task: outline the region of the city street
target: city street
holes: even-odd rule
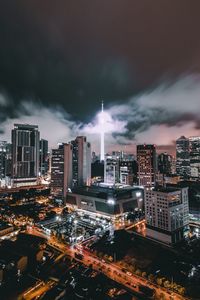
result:
[[[103,261],[95,256],[90,252],[82,248],[82,243],[76,244],[76,249],[72,246],[67,246],[57,241],[57,239],[44,234],[40,232],[35,228],[30,233],[49,239],[48,240],[48,244],[56,249],[58,249],[64,254],[66,254],[73,258],[75,257],[75,253],[79,253],[83,255],[83,259],[79,260],[81,262],[85,265],[99,271],[103,273],[110,278],[121,284],[122,284],[134,292],[139,292],[138,285],[144,285],[154,289],[156,292],[157,297],[164,295],[166,300],[183,300],[187,297],[183,297],[164,288],[152,283],[145,279],[135,275],[136,274],[130,274],[127,272],[123,272],[121,268],[115,263],[107,263]],[[43,291],[42,287],[40,291]]]

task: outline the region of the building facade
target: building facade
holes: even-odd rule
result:
[[[52,149],[51,162],[51,185],[50,183],[52,193],[54,194],[62,197],[63,196],[64,186],[64,144],[60,144],[57,149]]]
[[[152,190],[145,190],[145,194],[144,198],[145,204],[146,232],[147,236],[154,239],[167,244],[170,245],[174,244],[184,239],[187,229],[189,222],[189,216],[188,193],[188,188],[163,188],[155,188]]]
[[[2,179],[6,177],[7,176],[11,176],[11,144],[6,142],[7,141],[0,141],[0,179]]]
[[[105,159],[104,168],[104,182],[110,184],[112,184],[119,183],[120,179],[119,170],[119,159],[114,158],[116,157],[106,155]]]
[[[89,142],[88,144],[86,137],[84,136],[78,136],[75,140],[70,142],[72,146],[72,154],[73,152],[72,159],[72,174],[73,186],[75,186],[90,185],[91,177],[91,146]]]
[[[120,185],[113,185],[112,187],[108,185],[93,185],[89,187],[76,187],[71,190],[72,191],[67,193],[66,202],[69,206],[71,206],[91,212],[109,216],[114,217],[130,211],[134,211],[134,209],[143,209],[143,189],[136,187],[124,186]]]
[[[150,145],[152,144],[147,145],[145,144],[143,145],[137,145],[137,152],[138,172],[138,181],[139,185],[146,187],[150,187],[155,186],[156,163],[156,149],[155,145]]]
[[[39,171],[40,175],[44,175],[47,174],[48,170],[48,141],[44,139],[41,139],[39,145],[40,145],[39,154]]]
[[[81,186],[90,185],[91,179],[91,148],[85,137],[78,137],[74,140],[67,144],[60,144],[58,149],[52,149],[51,171],[51,189],[53,193],[61,196],[65,197],[68,190],[72,188],[77,186]]]
[[[52,151],[51,162],[51,190],[53,194],[62,198],[65,197],[67,190],[72,187],[72,148],[71,144],[60,144],[57,149],[53,149]]]
[[[138,168],[137,163],[135,160],[120,160],[119,163],[119,169],[120,183],[122,184],[129,185],[133,186],[132,185],[137,183],[137,172]]]
[[[183,136],[180,137],[180,138],[176,140],[176,171],[177,175],[181,177],[181,179],[186,180],[190,178],[190,152],[189,143],[189,139]]]
[[[36,184],[39,173],[39,140],[40,134],[37,125],[19,124],[14,124],[14,128],[12,131],[12,175],[13,181],[15,186]]]
[[[192,180],[199,180],[200,178],[200,137],[190,137],[189,140],[190,158],[190,176]]]
[[[165,175],[169,175],[172,174],[172,156],[165,152],[158,155],[158,172]]]

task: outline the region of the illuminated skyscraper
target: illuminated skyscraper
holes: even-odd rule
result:
[[[7,141],[0,141],[0,179],[4,178],[11,175],[11,144],[6,142]]]
[[[138,177],[139,185],[145,186],[147,187],[151,187],[155,185],[156,162],[156,149],[155,145],[149,145],[143,144],[145,145],[137,145],[137,152],[138,172]]]
[[[72,160],[73,186],[75,186],[90,185],[91,177],[91,148],[90,143],[88,143],[85,136],[79,136],[73,141],[71,141],[72,148],[73,154]]]
[[[172,173],[171,171],[172,167],[172,156],[165,152],[158,155],[158,170],[161,174],[168,175]]]
[[[52,150],[51,174],[51,189],[52,193],[61,197],[63,197],[66,195],[67,189],[72,187],[72,145],[70,144],[59,144],[58,148]]]
[[[149,190],[145,189],[145,212],[146,226],[147,230],[146,232],[147,236],[159,241],[163,242],[167,244],[174,244],[182,240],[188,232],[189,215],[188,196],[188,187],[182,188],[172,188],[168,187],[168,188],[157,187]]]
[[[41,139],[40,142],[40,160],[39,169],[40,175],[43,175],[47,174],[48,168],[48,141],[44,139]]]
[[[198,136],[194,137],[190,137],[189,139],[190,151],[190,177],[195,180],[199,180],[200,178],[200,137]]]
[[[82,136],[78,136],[77,138],[69,143],[59,145],[58,149],[53,149],[52,152],[51,178],[51,189],[53,193],[63,197],[65,197],[68,190],[76,186],[81,186],[90,185],[91,179],[91,148],[90,143],[87,142],[86,137]]]
[[[18,124],[14,124],[14,128],[12,131],[12,175],[14,182],[14,184],[19,185],[26,185],[35,184],[37,180],[39,173],[39,138],[40,134],[38,130],[38,125]]]
[[[183,179],[189,179],[190,175],[190,158],[189,143],[189,139],[183,136],[180,137],[180,138],[176,140],[176,169],[177,175],[178,175]]]

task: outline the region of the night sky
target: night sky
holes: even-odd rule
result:
[[[48,139],[53,147],[58,141],[66,141],[78,134],[86,134],[94,145],[98,139],[98,112],[103,98],[107,117],[107,141],[107,150],[125,147],[130,150],[134,143],[156,143],[161,149],[170,150],[176,138],[183,134],[187,136],[199,134],[200,120],[199,114],[200,106],[200,40],[199,36],[200,24],[200,1],[170,0],[146,0],[100,0],[68,0],[62,1],[40,0],[8,1],[0,0],[0,101],[1,139],[10,139],[10,131],[15,121],[39,124],[43,137]]]

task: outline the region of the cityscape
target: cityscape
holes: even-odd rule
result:
[[[157,1],[124,1],[112,0],[108,3],[88,0],[79,4],[74,1],[43,2],[30,0],[8,3],[0,0],[0,35],[2,42],[0,49],[0,270],[0,299],[5,300],[141,300],[200,300],[200,137],[199,114],[200,80],[199,60],[196,53],[200,51],[200,44],[197,38],[200,24],[199,15],[200,3],[163,2],[163,6]]]

